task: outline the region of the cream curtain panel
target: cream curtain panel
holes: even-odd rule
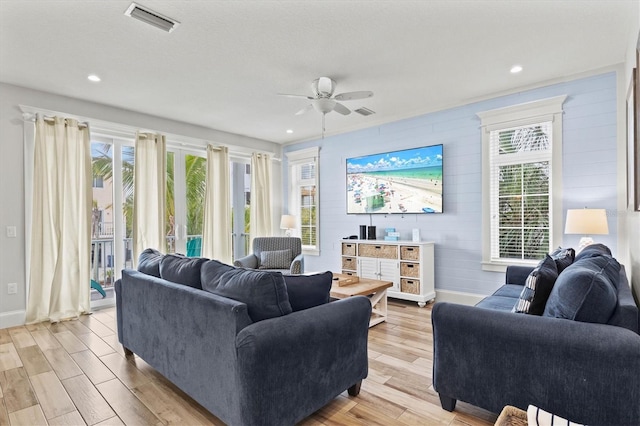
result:
[[[57,117],[48,120],[38,115],[36,120],[34,157],[32,225],[30,247],[29,291],[26,315],[26,322],[31,323],[49,320],[53,322],[75,317],[90,311],[90,260],[91,244],[92,170],[89,128],[85,125],[79,125],[76,120]]]
[[[231,213],[229,155],[227,147],[215,147],[208,144],[207,151],[207,164],[203,232],[202,256],[220,261],[228,264],[232,264],[231,223]]]
[[[166,142],[165,135],[137,132],[135,146],[134,175],[133,238],[133,261],[136,266],[139,255],[145,248],[153,248],[162,252],[166,251],[165,225],[166,203]]]
[[[272,231],[271,178],[271,157],[267,154],[257,153],[253,153],[251,159],[251,193],[250,216],[250,237],[251,245],[255,237],[272,236]]]

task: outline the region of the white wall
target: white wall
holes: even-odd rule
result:
[[[401,238],[410,239],[411,228],[419,228],[423,240],[435,241],[435,271],[436,289],[478,294],[489,294],[504,282],[504,274],[481,271],[481,136],[478,112],[565,94],[569,96],[564,104],[563,135],[563,204],[560,209],[590,207],[607,209],[611,234],[596,238],[618,252],[617,223],[618,212],[617,81],[614,71],[496,98],[363,130],[285,147],[285,152],[313,145],[320,145],[321,254],[317,257],[306,256],[305,270],[340,270],[340,242],[343,237],[358,233],[358,225],[371,224],[381,228],[394,227],[401,232]],[[443,176],[444,213],[429,215],[346,215],[345,158],[441,143],[444,145]],[[580,236],[566,235],[563,242],[564,246],[577,246]]]
[[[26,105],[83,117],[88,117],[105,121],[181,136],[264,152],[272,152],[280,157],[281,147],[273,143],[184,123],[48,93],[0,83],[0,280],[0,328],[21,323],[26,305],[25,262],[25,236],[23,129],[22,115],[18,105]],[[276,212],[283,208],[280,194],[281,180],[279,162],[274,165],[274,177],[273,182]],[[14,295],[7,295],[7,283],[18,283],[18,293]],[[17,226],[17,238],[7,238],[6,226]]]

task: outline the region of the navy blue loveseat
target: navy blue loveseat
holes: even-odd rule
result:
[[[289,276],[286,283],[281,273],[240,269],[212,260],[166,255],[148,249],[143,254],[137,270],[124,270],[122,279],[116,282],[117,325],[119,340],[129,353],[135,353],[190,396],[228,425],[292,425],[310,415],[347,389],[350,395],[357,395],[368,370],[367,341],[371,305],[366,297],[360,296],[328,303],[332,277],[330,272],[313,276]]]
[[[605,252],[598,254],[595,246],[558,275],[542,316],[512,312],[522,292],[526,280],[533,268],[511,266],[507,269],[505,285],[474,307],[448,303],[435,303],[432,313],[434,344],[433,384],[444,409],[452,412],[458,399],[497,413],[507,404],[526,410],[529,403],[575,422],[593,425],[640,425],[640,337],[638,333],[638,311],[631,292],[624,268]],[[589,296],[575,289],[597,294],[589,301]],[[598,311],[598,324],[589,314]],[[602,310],[613,300],[613,307]]]

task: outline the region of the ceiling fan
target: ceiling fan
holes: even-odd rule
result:
[[[343,115],[347,115],[351,113],[350,109],[346,107],[338,101],[345,101],[363,99],[368,98],[373,96],[373,92],[369,91],[358,91],[341,93],[333,96],[336,86],[336,82],[330,78],[326,77],[320,77],[311,83],[314,96],[299,95],[291,94],[280,94],[278,95],[290,97],[305,98],[312,102],[298,112],[294,115],[300,115],[312,109],[314,109],[324,115],[332,111],[335,111]]]

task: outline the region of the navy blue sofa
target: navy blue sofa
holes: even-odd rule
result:
[[[638,312],[624,269],[614,261],[609,264],[618,266],[616,279],[612,282],[616,298],[614,310],[603,324],[549,316],[549,301],[542,316],[512,312],[532,268],[511,266],[507,269],[505,285],[474,307],[449,303],[435,303],[432,313],[434,344],[433,384],[445,410],[453,411],[457,400],[465,401],[498,414],[508,404],[525,410],[531,404],[575,422],[593,425],[640,425],[640,337],[638,333]],[[549,300],[553,297],[562,274],[571,274],[573,270],[568,268],[561,272]],[[566,287],[575,288],[585,284],[565,280]],[[602,278],[604,271],[596,267],[591,276]]]
[[[124,270],[122,279],[116,282],[117,326],[119,340],[128,353],[135,353],[199,403],[229,425],[292,425],[321,408],[346,389],[350,395],[357,395],[368,370],[367,341],[371,306],[367,298],[360,296],[329,303],[329,290],[324,290],[320,304],[312,302],[307,290],[293,302],[293,290],[301,285],[311,288],[316,284],[331,287],[331,272],[312,277],[292,277],[287,288],[281,273],[246,270],[222,264],[213,260],[184,258],[168,255],[156,257],[152,266],[146,261],[140,261],[139,269],[146,271]]]

